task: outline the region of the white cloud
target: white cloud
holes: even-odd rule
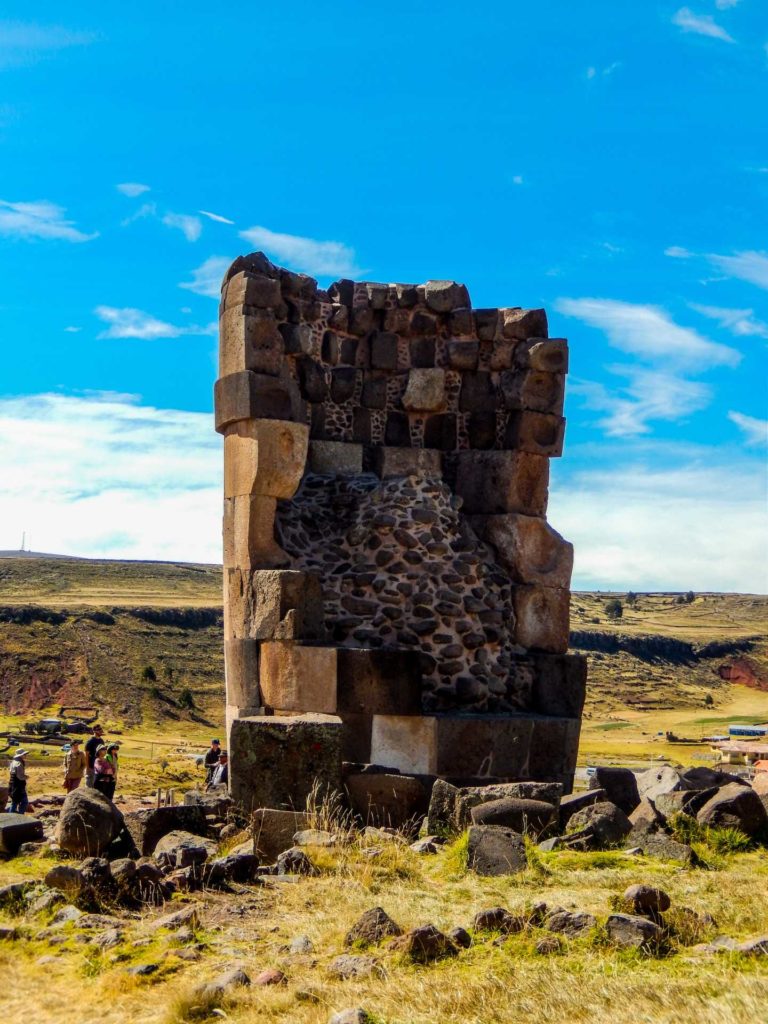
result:
[[[717,9],[721,10],[725,10],[737,6],[740,0],[715,0],[715,5]]]
[[[123,219],[120,223],[122,227],[126,227],[138,220],[148,217],[157,215],[157,205],[153,202],[146,202],[141,205],[134,213]]]
[[[553,525],[575,544],[574,587],[578,589],[731,591],[764,594],[768,583],[766,570],[764,488],[755,459],[735,457],[728,462],[718,462],[718,452],[706,448],[697,459],[669,458],[664,445],[651,444],[642,455],[633,455],[624,444],[613,455],[601,445],[600,459],[611,468],[589,468],[573,473],[567,464],[554,465],[550,501]]]
[[[723,327],[738,337],[753,336],[768,338],[768,324],[755,318],[753,309],[735,309],[702,305],[690,303],[690,307],[701,314],[716,321]]]
[[[202,229],[202,224],[198,217],[190,215],[169,212],[162,217],[162,223],[167,226],[176,229],[181,230],[188,242],[195,242],[200,236]]]
[[[89,241],[97,237],[98,233],[86,234],[77,229],[72,221],[65,218],[66,209],[45,200],[26,202],[15,202],[0,200],[0,233],[12,237],[28,239],[35,238],[50,240],[63,240],[76,243]]]
[[[621,61],[616,61],[608,65],[601,68],[593,66],[588,67],[585,74],[587,79],[591,80],[597,77],[607,77],[614,73],[621,65]]]
[[[613,365],[607,368],[611,373],[626,378],[627,383],[611,391],[600,382],[572,380],[569,391],[582,397],[584,406],[588,409],[607,414],[595,422],[610,437],[631,437],[651,434],[651,421],[677,422],[706,407],[711,399],[711,389],[701,382],[691,381],[677,375],[638,367]]]
[[[768,444],[768,420],[753,417],[734,411],[729,411],[728,418],[739,427],[744,434],[747,446],[764,446]]]
[[[223,223],[229,225],[234,225],[234,221],[225,217],[209,211],[204,210],[200,210],[197,212],[213,221]]]
[[[150,186],[144,184],[133,182],[127,182],[115,185],[117,190],[124,195],[132,198],[136,197],[146,192],[150,191]]]
[[[563,298],[555,302],[558,311],[604,331],[613,347],[649,360],[662,360],[665,366],[700,370],[719,365],[735,366],[741,359],[740,353],[732,348],[709,340],[692,329],[677,325],[663,309],[650,305],[639,305],[616,300],[592,298],[573,299]]]
[[[239,233],[241,237],[258,249],[263,248],[269,254],[296,270],[319,276],[354,277],[363,272],[356,266],[355,252],[351,247],[335,241],[321,241],[292,235],[276,233],[264,227],[255,226]]]
[[[198,267],[192,271],[192,281],[179,283],[179,287],[186,289],[200,295],[218,299],[221,292],[221,281],[226,270],[232,261],[230,257],[218,256],[211,256]]]
[[[78,326],[66,326],[63,330],[67,333],[76,333],[81,332],[82,328]]]
[[[108,394],[65,395],[44,394],[0,399],[0,504],[4,511],[0,527],[0,548],[15,548],[23,530],[31,537],[36,550],[93,557],[148,558],[220,563],[221,449],[210,415],[143,405],[136,396]]]
[[[735,277],[756,285],[763,289],[768,289],[768,253],[761,251],[742,251],[729,256],[714,254],[708,254],[707,259],[729,276]]]
[[[217,330],[217,323],[206,326],[189,325],[181,326],[170,324],[136,308],[117,308],[100,304],[94,311],[96,315],[109,326],[96,337],[100,339],[130,339],[153,340],[163,338],[174,338],[189,335],[204,335],[215,334]]]
[[[87,45],[97,40],[98,34],[88,31],[77,31],[54,25],[39,25],[34,23],[3,20],[0,23],[0,67],[22,66],[33,63],[47,53],[51,53],[71,47]]]
[[[683,259],[691,258],[694,254],[686,248],[678,246],[671,246],[664,250],[664,255],[674,258]]]
[[[513,175],[512,179],[512,184],[517,185],[521,185],[525,182],[522,175]]]
[[[672,23],[686,32],[697,34],[733,43],[734,39],[723,27],[716,23],[712,15],[697,14],[687,7],[683,7],[675,13],[672,19]]]

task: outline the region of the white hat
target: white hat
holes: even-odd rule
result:
[[[30,753],[26,749],[22,748],[18,748],[15,752],[13,756],[16,758],[22,757]]]

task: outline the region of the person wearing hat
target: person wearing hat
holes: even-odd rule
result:
[[[111,742],[107,746],[106,760],[112,765],[113,771],[110,791],[106,794],[113,800],[117,781],[118,767],[118,759],[120,746],[120,742]]]
[[[204,763],[206,770],[206,786],[210,785],[217,765],[218,765],[221,751],[220,746],[220,742],[218,738],[211,739],[211,745],[205,756]]]
[[[85,783],[87,787],[94,787],[95,783],[95,775],[94,764],[98,747],[103,743],[103,729],[98,723],[93,726],[93,734],[86,743],[85,748],[86,760]]]
[[[11,801],[11,813],[25,814],[28,806],[26,764],[27,749],[18,748],[13,756],[10,764],[9,787],[9,794]]]
[[[80,739],[76,738],[71,740],[69,750],[66,752],[64,762],[64,789],[68,793],[79,787],[86,769],[86,755],[80,748],[81,743]]]
[[[115,771],[114,766],[107,756],[108,749],[106,744],[102,743],[97,747],[94,763],[94,788],[100,791],[111,800],[114,794],[115,784]]]
[[[212,789],[220,785],[228,785],[228,752],[225,750],[221,750],[219,756],[219,760],[213,771],[212,776],[207,788]]]

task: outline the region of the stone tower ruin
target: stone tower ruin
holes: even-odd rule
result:
[[[381,771],[425,786],[436,777],[471,783],[531,779],[572,785],[586,680],[585,659],[567,652],[573,548],[546,522],[549,459],[562,455],[564,382],[569,360],[566,340],[548,338],[546,314],[541,309],[472,309],[466,286],[447,280],[415,285],[340,280],[323,291],[311,277],[276,267],[260,252],[235,259],[224,279],[220,312],[220,375],[215,388],[216,429],[224,436],[224,586],[227,725],[233,797],[246,806],[302,807],[315,781],[354,795]]]

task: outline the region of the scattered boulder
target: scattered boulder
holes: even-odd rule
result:
[[[195,806],[176,805],[172,806],[139,810],[127,813],[125,817],[125,825],[139,853],[143,856],[148,856],[154,853],[160,840],[170,833],[182,832],[199,836],[206,836],[208,829],[205,806]]]
[[[560,952],[561,948],[561,943],[558,937],[554,935],[543,938],[536,943],[535,950],[538,955],[550,955]]]
[[[58,890],[66,894],[68,898],[77,898],[84,886],[84,880],[79,870],[74,866],[62,863],[54,865],[45,875],[44,882],[49,888]]]
[[[106,858],[96,857],[88,857],[81,862],[79,869],[84,884],[97,892],[104,893],[114,891],[115,883],[111,871],[110,863]]]
[[[83,787],[75,790],[67,795],[62,806],[56,833],[56,841],[62,850],[76,857],[101,856],[123,830],[123,818],[120,812],[106,796],[96,789]]]
[[[478,912],[473,919],[473,930],[478,931],[493,931],[508,934],[516,933],[524,930],[526,922],[522,916],[514,915],[504,908],[500,907],[493,907]]]
[[[311,817],[305,812],[264,808],[259,808],[253,812],[252,825],[254,848],[250,851],[256,853],[266,860],[273,861],[282,853],[293,846],[293,836],[297,833],[311,828]]]
[[[565,831],[572,816],[579,811],[598,802],[606,801],[607,795],[603,789],[597,788],[582,792],[569,794],[561,798],[559,810],[559,827],[561,832]]]
[[[549,931],[564,934],[570,937],[575,937],[585,933],[596,927],[597,921],[594,916],[585,912],[571,912],[564,910],[560,910],[547,915],[544,924]]]
[[[224,885],[230,882],[245,884],[253,882],[257,875],[259,864],[259,858],[251,853],[231,853],[225,857],[215,859],[207,864],[204,874],[205,883],[212,886]]]
[[[208,858],[216,852],[216,843],[201,836],[184,831],[171,831],[163,836],[158,842],[154,851],[154,858],[161,867],[169,869],[186,867],[204,864]]]
[[[410,849],[419,854],[436,854],[441,847],[445,845],[445,839],[437,836],[427,836],[410,844]]]
[[[259,973],[254,980],[254,985],[262,987],[287,983],[287,977],[281,970],[274,968],[270,968]]]
[[[679,771],[668,765],[654,767],[636,776],[636,781],[639,797],[653,802],[657,796],[681,790],[686,788]]]
[[[568,846],[584,849],[600,849],[617,844],[631,832],[633,826],[626,814],[613,802],[606,801],[597,803],[578,812],[572,816],[568,827],[574,831],[565,839]]]
[[[590,779],[589,789],[603,789],[607,796],[607,800],[621,809],[628,816],[640,802],[637,779],[634,772],[627,768],[605,767],[596,767],[594,775]]]
[[[155,973],[159,969],[160,965],[157,963],[146,963],[127,968],[126,973],[133,976],[142,977],[149,976]]]
[[[648,797],[643,796],[639,804],[628,817],[632,827],[632,836],[640,836],[655,833],[663,827],[665,820]]]
[[[430,833],[460,833],[470,825],[472,808],[484,803],[506,798],[537,800],[559,807],[562,794],[562,785],[558,783],[530,782],[501,783],[478,786],[458,787],[438,778],[433,785],[427,819],[427,828]]]
[[[734,783],[730,783],[720,788],[717,792],[697,813],[697,820],[702,824],[709,826],[737,828],[749,836],[753,836],[768,824],[768,815],[760,798],[751,787]]]
[[[232,994],[241,988],[250,986],[251,982],[246,972],[241,968],[231,968],[201,987],[200,993],[204,998],[211,999],[224,997]]]
[[[692,790],[699,790],[713,788],[721,788],[727,784],[749,785],[746,780],[737,775],[713,769],[703,766],[691,767],[683,772],[681,778],[685,787]]]
[[[693,816],[719,791],[716,787],[704,790],[681,790],[660,794],[654,799],[654,804],[661,817],[667,820],[679,813],[683,813]]]
[[[686,844],[681,843],[662,833],[654,835],[648,835],[642,841],[642,848],[645,855],[656,859],[676,861],[687,866],[695,864],[696,860],[692,847]]]
[[[645,884],[635,884],[628,887],[624,893],[622,899],[631,906],[634,913],[639,914],[651,914],[662,913],[669,909],[671,902],[669,896],[664,890]]]
[[[621,948],[629,948],[650,951],[657,949],[662,943],[664,933],[662,928],[654,922],[645,917],[616,913],[609,916],[606,922],[606,931],[612,943]]]
[[[417,963],[428,963],[449,956],[457,955],[458,950],[449,938],[432,924],[428,924],[418,927],[393,940],[390,944],[391,949],[402,954]]]
[[[302,935],[294,938],[289,945],[288,952],[295,955],[312,953],[314,950],[314,945],[307,935]]]
[[[293,844],[300,847],[307,846],[329,847],[335,845],[337,841],[336,837],[331,833],[327,831],[318,829],[307,829],[297,832],[293,837]]]
[[[470,948],[472,944],[472,937],[463,927],[455,927],[448,933],[448,937],[454,945],[460,948]]]
[[[377,967],[377,962],[373,957],[360,955],[342,954],[334,959],[329,966],[329,971],[337,977],[343,980],[367,977],[371,975]]]
[[[403,932],[399,925],[380,907],[374,907],[363,914],[346,934],[344,941],[345,946],[351,946],[357,944],[371,944],[380,942],[383,938],[401,936]]]
[[[471,811],[472,822],[476,825],[495,825],[505,827],[523,834],[529,833],[537,837],[558,819],[558,810],[554,805],[538,800],[511,797],[507,797],[486,802],[473,807]]]
[[[329,1019],[328,1024],[371,1024],[372,1018],[363,1008],[348,1008],[333,1014]]]
[[[118,928],[111,928],[101,932],[100,931],[92,941],[92,945],[104,950],[118,945],[123,941],[124,933]]]
[[[738,945],[738,951],[746,955],[753,956],[768,956],[768,935],[764,935],[759,937],[750,939],[743,942]]]
[[[22,845],[29,842],[33,843],[42,841],[44,836],[42,823],[35,816],[8,812],[1,812],[0,817],[0,853],[11,855],[16,854]]]
[[[551,852],[562,848],[565,844],[563,837],[559,836],[553,836],[539,842],[538,845],[539,849],[545,852]]]
[[[317,870],[305,852],[298,847],[293,847],[279,854],[277,861],[277,871],[278,875],[313,875],[317,874]]]
[[[489,876],[496,876],[520,872],[527,867],[527,859],[523,837],[513,830],[496,826],[473,825],[469,830],[468,855],[469,866],[480,875]]]
[[[199,909],[197,904],[190,904],[175,912],[156,919],[150,926],[150,931],[154,931],[164,928],[170,930],[175,930],[185,927],[196,929],[200,924]]]
[[[122,858],[111,862],[111,873],[114,880],[120,888],[129,888],[137,876],[137,866],[135,861],[130,858]]]

